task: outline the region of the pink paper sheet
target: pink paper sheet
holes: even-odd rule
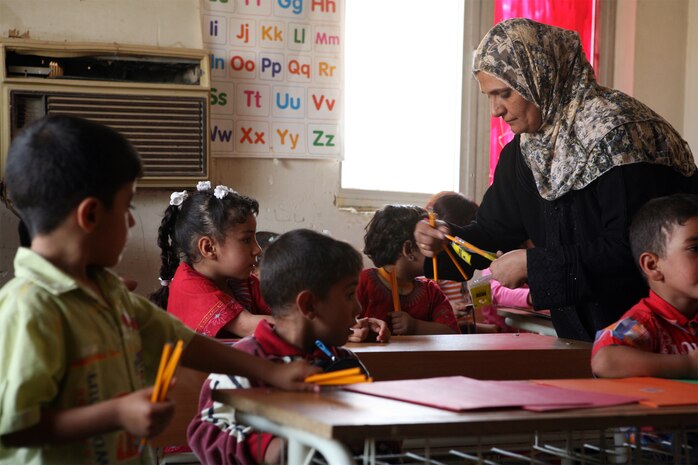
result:
[[[545,386],[527,382],[497,381],[485,381],[459,376],[410,380],[388,381],[346,386],[345,390],[454,411],[500,408],[523,408],[534,411],[544,411],[577,408],[585,408],[632,403],[637,401],[637,397],[633,397],[584,392],[578,392],[551,386]]]

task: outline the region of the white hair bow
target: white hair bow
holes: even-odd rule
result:
[[[176,206],[181,208],[182,203],[187,199],[188,195],[188,194],[186,190],[185,191],[177,192],[173,192],[170,197],[170,202],[168,203],[172,206]]]
[[[222,185],[219,185],[215,187],[214,192],[214,196],[219,199],[223,199],[225,197],[230,193],[232,194],[236,194],[238,193],[234,190],[226,186]]]
[[[211,182],[209,181],[199,181],[196,187],[197,191],[206,191],[211,189]]]

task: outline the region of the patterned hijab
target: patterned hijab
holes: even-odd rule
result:
[[[604,88],[596,82],[593,69],[584,55],[577,32],[542,24],[524,18],[517,18],[501,22],[492,28],[481,42],[474,57],[473,72],[485,72],[503,81],[540,109],[543,124],[538,132],[522,134],[520,141],[522,153],[533,173],[539,194],[547,200],[557,199],[571,190],[580,190],[613,167],[632,163],[645,162],[670,166],[688,177],[697,169],[689,147],[671,125],[645,105],[620,91]]]

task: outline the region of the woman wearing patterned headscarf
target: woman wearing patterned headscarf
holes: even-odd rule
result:
[[[645,105],[621,92],[598,85],[575,32],[519,18],[500,22],[484,37],[475,54],[473,70],[482,92],[488,97],[492,116],[501,117],[516,135],[502,150],[492,185],[486,192],[474,223],[464,228],[443,224],[436,230],[423,221],[418,225],[414,235],[427,257],[441,250],[446,230],[484,249],[508,251],[490,265],[494,278],[512,289],[527,281],[535,308],[550,309],[557,336],[592,341],[596,331],[617,320],[626,310],[647,293],[647,287],[631,257],[627,232],[633,213],[649,199],[677,192],[698,192],[698,174],[690,148],[670,124]],[[457,279],[459,274],[444,253],[438,256],[440,278]],[[472,266],[462,263],[465,268],[484,268],[490,264],[475,258]],[[520,251],[517,246],[529,238],[536,247]],[[424,272],[430,273],[430,262]]]

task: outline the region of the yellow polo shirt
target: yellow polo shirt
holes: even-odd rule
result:
[[[135,391],[153,383],[163,345],[181,338],[187,344],[195,334],[179,321],[144,298],[128,291],[117,276],[104,269],[95,269],[94,276],[107,301],[67,275],[30,249],[20,247],[14,261],[15,277],[0,290],[0,436],[38,424],[42,408],[65,409],[94,404]],[[138,454],[137,438],[121,430],[71,443],[32,448],[9,448],[0,443],[0,464],[127,464],[152,462],[152,453]]]

